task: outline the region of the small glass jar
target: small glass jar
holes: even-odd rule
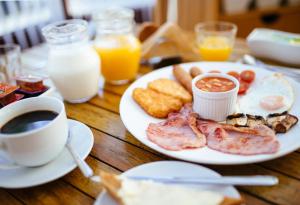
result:
[[[73,103],[80,103],[85,102],[97,94],[98,89],[99,71],[100,62],[99,57],[89,41],[87,22],[83,20],[67,20],[65,21],[55,22],[43,28],[42,32],[48,42],[50,49],[48,58],[47,69],[48,73],[58,90],[66,101]]]
[[[96,50],[101,58],[101,72],[106,81],[111,84],[116,84],[118,85],[127,83],[131,80],[135,79],[138,71],[141,53],[141,45],[138,39],[134,36],[133,31],[135,24],[134,19],[134,14],[133,10],[121,8],[112,8],[101,11],[93,15],[93,19],[96,25],[96,29],[97,33],[95,41],[95,46]]]

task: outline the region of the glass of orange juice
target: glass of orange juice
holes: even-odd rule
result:
[[[133,10],[129,9],[121,8],[112,8],[97,12],[93,17],[96,24],[97,33],[95,41],[95,48],[100,57],[101,61],[101,72],[107,83],[119,85],[127,83],[131,80],[135,79],[138,71],[140,59],[141,51],[141,45],[138,39],[134,36],[133,31],[135,24],[134,19],[133,21],[134,14]]]
[[[227,22],[206,22],[204,23],[198,23],[195,27],[196,36],[196,40],[200,55],[203,60],[212,61],[224,61],[228,60],[230,56],[232,51],[237,30],[237,25]]]

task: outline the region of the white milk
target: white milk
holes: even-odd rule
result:
[[[62,95],[64,99],[70,102],[75,102],[78,100],[87,98],[87,100],[97,94],[98,89],[99,69],[100,62],[97,54],[92,47],[86,45],[78,48],[71,49],[55,50],[50,50],[47,67],[49,75],[58,89]]]
[[[47,67],[48,72],[51,79],[65,100],[74,103],[80,103],[88,100],[97,94],[98,88],[98,81],[100,73],[100,59],[93,47],[88,42],[87,22],[80,20],[65,20],[67,21],[53,23],[43,28],[43,33],[48,43],[50,48]]]

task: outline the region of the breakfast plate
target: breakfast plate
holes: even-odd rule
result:
[[[65,147],[59,156],[48,164],[41,166],[32,168],[28,168],[24,167],[6,170],[0,170],[0,187],[5,188],[21,188],[30,187],[43,184],[52,181],[61,177],[68,173],[77,167],[75,162],[66,147]],[[73,135],[71,139],[71,145],[81,158],[85,159],[91,151],[94,141],[93,135],[91,131],[87,126],[80,122],[73,120],[68,120],[69,127],[72,131]],[[0,152],[0,160],[8,160],[5,156],[3,152]]]
[[[251,155],[251,156],[227,154],[210,149],[206,147],[194,149],[189,149],[178,151],[170,151],[162,148],[147,139],[146,130],[150,122],[151,123],[157,123],[162,121],[162,119],[154,118],[149,115],[136,103],[132,97],[133,90],[136,88],[146,88],[148,83],[154,80],[161,78],[175,79],[172,73],[172,67],[170,66],[150,73],[135,81],[126,91],[122,97],[120,105],[120,112],[121,118],[125,126],[133,136],[134,136],[145,145],[161,153],[175,158],[193,162],[209,164],[244,164],[264,161],[274,159],[287,154],[299,148],[300,148],[300,141],[298,138],[298,134],[300,131],[300,127],[297,123],[289,132],[282,134],[278,134],[276,135],[280,145],[279,150],[273,154],[265,154]],[[240,72],[244,70],[253,70],[256,74],[256,79],[250,86],[259,87],[265,77],[275,74],[273,72],[257,67],[235,63],[223,62],[197,62],[195,63],[191,63],[181,64],[181,67],[187,71],[193,66],[198,66],[205,72],[213,70],[218,70],[223,72],[234,71]],[[286,78],[293,88],[294,95],[293,104],[296,105],[300,104],[300,84],[290,78]],[[300,109],[297,109],[296,106],[291,106],[293,107],[288,111],[295,116],[300,116]]]
[[[157,161],[159,162],[154,162],[141,165],[133,168],[123,173],[122,175],[129,176],[133,176],[164,177],[176,176],[179,177],[200,177],[207,176],[216,177],[220,177],[220,175],[214,171],[205,167],[185,162],[173,161]],[[195,188],[217,192],[222,194],[222,195],[234,198],[241,198],[238,192],[233,186],[211,185],[197,185]],[[95,205],[118,205],[104,190],[98,197],[94,204]]]

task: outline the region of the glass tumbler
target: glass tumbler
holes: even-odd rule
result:
[[[195,27],[196,37],[196,41],[199,51],[200,56],[203,60],[212,61],[224,61],[228,60],[232,52],[237,31],[237,25],[227,22],[206,22],[204,23],[198,23]]]
[[[20,74],[21,70],[20,59],[20,46],[15,44],[3,44],[5,45],[0,45],[0,83],[7,83],[14,84],[15,80],[15,77]]]

